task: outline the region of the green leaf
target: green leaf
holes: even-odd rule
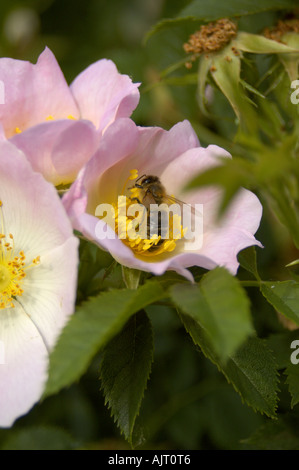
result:
[[[278,377],[274,357],[263,340],[253,337],[248,339],[235,354],[231,356],[224,365],[221,357],[217,356],[204,330],[191,316],[179,313],[181,319],[195,344],[199,346],[206,357],[212,361],[224,375],[245,402],[255,410],[274,418],[276,414]]]
[[[297,356],[298,356],[298,347],[297,345],[297,350],[293,351],[294,350],[290,350],[290,360],[289,364],[286,369],[285,373],[287,376],[286,382],[289,386],[289,391],[292,397],[291,403],[291,407],[293,407],[297,404],[299,403],[299,366],[298,362],[297,364],[291,362],[291,355],[297,353]],[[296,356],[296,360],[298,360],[298,357],[297,358]]]
[[[219,2],[219,0],[195,0],[180,12],[179,17],[185,17],[189,16],[199,18],[206,21],[211,21],[219,18],[228,17],[235,17],[258,13],[264,11],[285,9],[290,8],[294,8],[295,4],[294,0],[263,0],[262,2],[259,0],[231,0],[224,2]]]
[[[297,259],[287,264],[286,267],[291,267],[295,266],[299,264],[299,259]]]
[[[254,246],[251,246],[247,248],[238,253],[238,260],[241,266],[249,272],[258,280],[260,280],[260,277],[258,273],[257,266],[256,254],[256,250]]]
[[[293,239],[295,245],[299,250],[299,212],[295,201],[291,194],[289,186],[289,182],[292,176],[288,174],[288,182],[286,183],[282,177],[276,182],[270,182],[273,183],[267,187],[267,194],[273,210],[278,218],[288,229]],[[280,151],[280,155],[285,154],[286,158],[280,160],[287,161],[288,157],[292,153],[281,147]],[[275,166],[273,163],[273,169],[277,171],[278,167],[275,161]]]
[[[288,9],[291,9],[295,7],[295,0],[263,0],[263,3],[259,0],[232,0],[224,2],[220,2],[219,0],[195,0],[182,10],[176,18],[170,18],[164,19],[157,23],[147,34],[145,40],[147,40],[156,33],[170,28],[182,25],[189,24],[193,21],[197,25],[202,22],[214,21],[221,18],[228,17],[232,18],[259,13],[264,11]]]
[[[136,418],[138,414],[146,385],[150,374],[153,357],[153,339],[151,323],[145,312],[141,312],[131,317],[122,331],[115,337],[111,340],[105,349],[100,374],[105,400],[111,410],[112,415],[120,428],[126,439],[132,444],[132,436]]]
[[[299,282],[292,280],[288,280],[290,281],[263,282],[260,288],[262,293],[267,300],[277,311],[285,316],[294,322],[299,326]]]
[[[171,296],[176,305],[184,312],[192,317],[204,330],[215,352],[225,361],[245,340],[254,331],[251,320],[250,311],[250,305],[245,290],[243,290],[236,278],[231,275],[223,268],[217,268],[204,275],[199,285],[192,285],[182,284],[174,285],[170,290]]]
[[[15,431],[7,438],[1,448],[1,450],[70,450],[78,447],[78,444],[68,433],[61,429],[50,426],[37,426],[35,427],[27,428]]]
[[[288,74],[290,81],[296,80],[298,78],[299,60],[299,56],[298,52],[293,54],[283,54],[279,56],[280,59],[285,69]],[[294,48],[298,50],[299,48],[299,35],[296,33],[287,33],[282,37],[282,41],[290,47]]]
[[[213,59],[212,63],[213,67],[212,77],[222,92],[229,101],[244,130],[251,134],[255,132],[257,127],[256,116],[253,107],[248,101],[248,97],[241,86],[240,77],[241,61],[240,57],[235,55],[232,51],[232,46],[237,47],[237,41],[234,40],[218,54],[213,55]]]
[[[242,86],[250,92],[254,94],[263,99],[265,99],[265,96],[261,93],[255,88],[253,87],[245,81],[244,80],[240,78],[240,82]]]
[[[258,450],[299,450],[298,421],[295,417],[289,414],[287,415],[280,416],[277,420],[268,422],[259,428],[248,438],[241,442],[252,447]]]
[[[267,53],[280,54],[278,53],[288,54],[294,52],[298,52],[298,49],[295,47],[291,47],[287,45],[267,38],[260,35],[252,34],[245,32],[239,32],[235,40],[236,46],[239,49],[245,52],[256,53],[260,53],[264,54]]]
[[[62,333],[50,357],[49,374],[44,396],[52,394],[69,385],[80,378],[87,368],[95,354],[114,337],[133,314],[165,296],[165,292],[159,281],[149,281],[137,290],[113,290],[101,294],[82,304],[71,318]]]

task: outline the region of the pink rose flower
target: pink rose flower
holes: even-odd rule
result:
[[[216,216],[221,196],[221,189],[213,187],[198,189],[184,193],[183,188],[192,177],[212,166],[221,164],[219,157],[231,157],[226,151],[214,145],[204,148],[200,147],[197,137],[188,121],[180,122],[167,132],[159,127],[144,128],[138,127],[129,119],[121,119],[112,124],[105,133],[96,152],[81,172],[63,199],[64,204],[75,228],[88,238],[110,253],[122,265],[160,275],[167,270],[173,270],[193,281],[193,277],[187,267],[196,266],[211,269],[219,265],[226,267],[234,275],[238,268],[237,253],[250,245],[262,245],[253,237],[261,221],[262,207],[257,197],[250,191],[242,189],[232,203],[223,220],[219,223]],[[155,175],[159,178],[167,193],[176,197],[192,207],[200,203],[203,208],[201,233],[197,233],[202,242],[192,250],[183,243],[183,239],[176,240],[170,239],[153,246],[151,241],[135,241],[129,237],[120,239],[114,232],[120,225],[117,211],[114,221],[114,227],[96,216],[99,204],[110,204],[115,208],[120,195],[126,196],[127,208],[133,203],[132,197],[139,193],[139,198],[142,190],[134,188],[136,181],[142,182],[143,178],[132,180],[143,175]],[[98,234],[107,231],[107,237],[99,237]]]
[[[20,416],[28,412],[41,396],[47,377],[49,354],[53,347],[59,334],[74,310],[76,292],[78,257],[78,239],[74,237],[71,225],[60,199],[53,185],[45,181],[41,174],[34,172],[22,152],[8,141],[0,143],[0,370],[0,427],[9,427]]]
[[[68,85],[52,52],[46,47],[35,65],[25,61],[4,58],[0,58],[0,78],[4,91],[4,103],[0,105],[0,120],[5,137],[10,140],[19,148],[25,152],[34,169],[42,173],[46,179],[56,185],[69,183],[74,180],[78,172],[94,152],[106,127],[118,117],[129,117],[139,102],[138,84],[134,84],[128,76],[119,74],[114,63],[109,60],[103,59],[91,65],[76,77],[72,84]]]

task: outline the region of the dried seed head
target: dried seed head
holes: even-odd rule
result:
[[[286,21],[279,20],[276,26],[270,28],[266,28],[263,32],[264,36],[269,39],[274,40],[278,42],[283,42],[281,38],[287,33],[292,32],[299,33],[299,19],[297,18],[291,18],[293,19],[284,20]]]
[[[202,53],[210,53],[219,51],[229,43],[237,34],[237,27],[235,23],[228,19],[224,18],[206,25],[201,26],[200,30],[191,35],[188,42],[183,45],[185,52],[194,56],[190,59],[193,61]]]

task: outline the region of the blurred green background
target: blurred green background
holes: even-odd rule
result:
[[[35,62],[46,45],[53,51],[69,83],[88,65],[104,57],[113,60],[121,73],[128,74],[134,82],[142,82],[140,104],[132,116],[137,124],[161,126],[167,129],[180,120],[190,119],[203,144],[216,143],[225,145],[232,138],[235,128],[234,116],[223,95],[217,95],[217,113],[222,119],[207,122],[200,114],[196,101],[196,85],[191,78],[188,86],[159,84],[160,73],[172,64],[184,58],[183,44],[193,31],[187,26],[160,33],[144,44],[144,36],[156,22],[163,18],[172,17],[191,1],[185,0],[36,0],[26,1],[2,0],[0,20],[0,55]],[[240,398],[215,367],[198,351],[187,336],[174,312],[165,306],[158,309],[149,308],[147,312],[153,323],[155,338],[155,360],[141,410],[139,421],[148,433],[148,440],[142,448],[163,449],[230,449],[247,448],[240,440],[245,439],[267,420],[242,403]],[[68,448],[79,447],[99,449],[128,449],[104,404],[98,376],[100,356],[95,359],[88,372],[79,383],[36,406],[27,416],[20,418],[11,430],[0,430],[0,445],[4,448]],[[258,252],[260,269],[265,278],[284,276],[279,270],[289,259],[293,259],[285,230],[272,223],[272,215],[265,210],[263,222],[257,236],[268,249]],[[281,327],[274,312],[261,297],[251,292],[254,319],[258,332],[279,332]],[[272,23],[277,15],[273,13],[249,17],[243,21],[244,29],[255,32]],[[289,397],[287,390],[282,390],[280,407],[289,406]],[[177,76],[187,73],[183,66]],[[120,282],[115,274],[114,283]]]
[[[53,51],[69,83],[88,65],[104,57],[111,59],[116,63],[120,72],[130,75],[135,82],[143,82],[143,87],[159,78],[158,72],[184,55],[181,43],[189,36],[181,37],[171,34],[161,50],[160,37],[152,40],[150,46],[144,47],[142,43],[145,35],[153,24],[163,17],[171,17],[189,1],[178,0],[130,0],[125,2],[121,0],[64,0],[60,1],[50,0],[14,1],[3,0],[1,4],[1,38],[0,55],[36,62],[38,56],[46,45]],[[172,124],[182,117],[182,112],[187,109],[186,96],[183,92],[179,99],[182,110],[176,106],[169,91],[159,90],[150,97],[146,96],[142,99],[135,117],[139,124]]]

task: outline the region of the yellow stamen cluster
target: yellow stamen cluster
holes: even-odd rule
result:
[[[8,236],[4,234],[4,221],[2,211],[2,203],[0,200],[0,217],[1,221],[0,244],[0,309],[15,307],[13,300],[14,298],[23,294],[22,283],[26,275],[26,270],[40,263],[40,256],[36,257],[31,263],[32,264],[26,266],[26,256],[22,250],[18,252],[18,254],[15,253],[14,238],[10,232]]]
[[[237,27],[235,23],[228,19],[224,18],[200,27],[200,30],[191,35],[188,42],[183,45],[185,52],[192,55],[191,57],[191,61],[185,64],[187,68],[191,68],[193,63],[200,54],[205,53],[206,54],[219,51],[227,45],[237,34]]]
[[[121,205],[120,203],[114,205],[115,222],[115,231],[125,244],[131,248],[137,256],[156,256],[166,252],[172,252],[176,247],[179,238],[183,238],[185,232],[180,225],[181,229],[179,236],[175,237],[174,234],[174,227],[178,227],[178,223],[180,224],[180,216],[174,214],[169,216],[169,239],[161,239],[161,235],[154,234],[149,238],[142,238],[138,234],[138,227],[134,227],[133,223],[135,216],[127,215],[128,209],[132,204],[136,204],[137,200],[142,204],[142,190],[136,187],[130,188],[131,197],[123,196]],[[138,170],[131,170],[131,173],[125,184],[125,188],[129,180],[134,180],[138,178]],[[145,222],[147,225],[149,214],[146,213],[147,220]],[[125,213],[125,217],[122,215]]]

